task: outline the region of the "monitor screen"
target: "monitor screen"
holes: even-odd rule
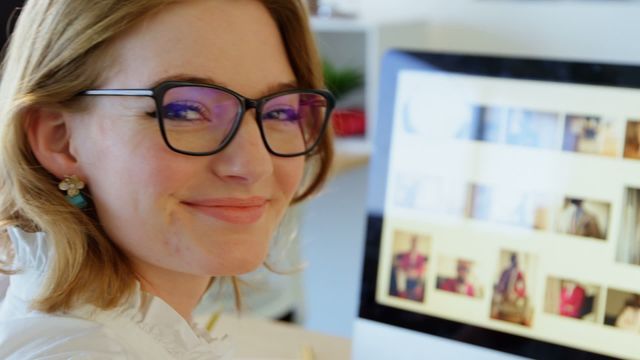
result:
[[[621,65],[503,58],[401,51],[386,54],[381,77],[376,137],[371,164],[365,259],[359,315],[362,319],[521,356],[537,358],[640,358],[640,67]]]

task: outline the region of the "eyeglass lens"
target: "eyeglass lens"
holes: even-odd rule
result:
[[[161,112],[164,130],[168,142],[175,149],[188,152],[201,153],[213,152],[225,144],[232,134],[241,113],[242,103],[237,97],[220,89],[195,86],[178,86],[170,89],[164,93]],[[315,93],[301,91],[272,97],[263,103],[259,112],[262,131],[268,147],[277,154],[286,155],[302,153],[308,150],[318,140],[325,122],[327,107],[327,101],[324,96]]]

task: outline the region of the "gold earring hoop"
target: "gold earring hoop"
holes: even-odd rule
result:
[[[85,188],[85,183],[79,179],[75,174],[70,176],[65,176],[63,180],[59,183],[58,188],[63,191],[66,191],[67,193],[65,197],[69,203],[78,208],[84,208],[88,203],[86,199],[80,191]]]

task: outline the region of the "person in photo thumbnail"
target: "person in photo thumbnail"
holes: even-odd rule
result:
[[[582,314],[582,310],[585,304],[586,294],[585,288],[578,284],[572,281],[562,280],[558,313],[562,316],[576,318],[580,318]]]
[[[510,265],[502,271],[499,281],[496,287],[496,293],[500,295],[504,299],[511,301],[526,298],[526,286],[523,272],[519,269],[517,257],[516,253],[512,253],[510,257]]]
[[[548,313],[566,317],[594,322],[598,316],[596,303],[600,292],[600,287],[596,285],[587,284],[569,279],[563,279],[552,277],[547,278],[545,310]]]
[[[472,271],[474,263],[463,259],[457,259],[455,262],[455,269],[456,277],[448,277],[445,275],[438,274],[437,285],[437,289],[445,291],[473,297],[479,297],[482,293],[482,289],[474,283]],[[444,258],[439,262],[441,263],[446,262]]]
[[[584,115],[567,115],[566,119],[563,143],[563,150],[567,151],[608,156],[616,156],[619,152],[618,145],[622,140],[617,136],[612,121],[604,121],[600,116]]]
[[[640,159],[640,120],[631,120],[627,122],[626,128],[625,139],[624,154],[624,158]]]
[[[617,290],[613,289],[609,289],[607,297],[605,324],[629,331],[640,333],[640,294]]]
[[[395,296],[406,299],[422,302],[424,298],[428,260],[428,256],[423,249],[424,249],[427,240],[417,235],[411,234],[408,242],[409,248],[398,252],[394,252],[392,267],[389,294]],[[396,236],[396,244],[401,241],[405,243],[400,236]],[[405,233],[398,233],[403,235]]]
[[[621,328],[634,331],[636,332],[640,332],[640,295],[634,293],[626,302],[622,310],[616,319],[615,326]]]
[[[622,262],[634,265],[640,265],[640,189],[632,188],[625,189],[625,197],[622,216],[622,223],[619,238],[617,244],[617,251],[616,260]]]
[[[558,222],[556,228],[561,233],[570,234],[574,235],[599,239],[606,239],[606,234],[605,227],[601,225],[601,222],[605,225],[608,217],[609,208],[608,204],[597,202],[586,202],[582,199],[572,198],[566,198],[564,206],[559,215]],[[602,221],[599,220],[596,211],[596,207],[600,212],[600,217]],[[592,210],[588,209],[590,206]]]
[[[514,252],[503,252],[502,258],[508,257],[508,265],[501,270],[497,282],[494,287],[494,292],[492,300],[491,315],[492,318],[527,326],[531,325],[531,320],[533,312],[530,302],[530,295],[527,289],[526,275],[519,263],[519,255]]]

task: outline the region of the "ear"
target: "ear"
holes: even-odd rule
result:
[[[69,175],[77,175],[77,161],[70,151],[70,134],[69,121],[65,117],[65,113],[59,109],[43,107],[29,109],[26,114],[25,128],[30,146],[37,160],[45,169],[58,178],[61,179]]]

